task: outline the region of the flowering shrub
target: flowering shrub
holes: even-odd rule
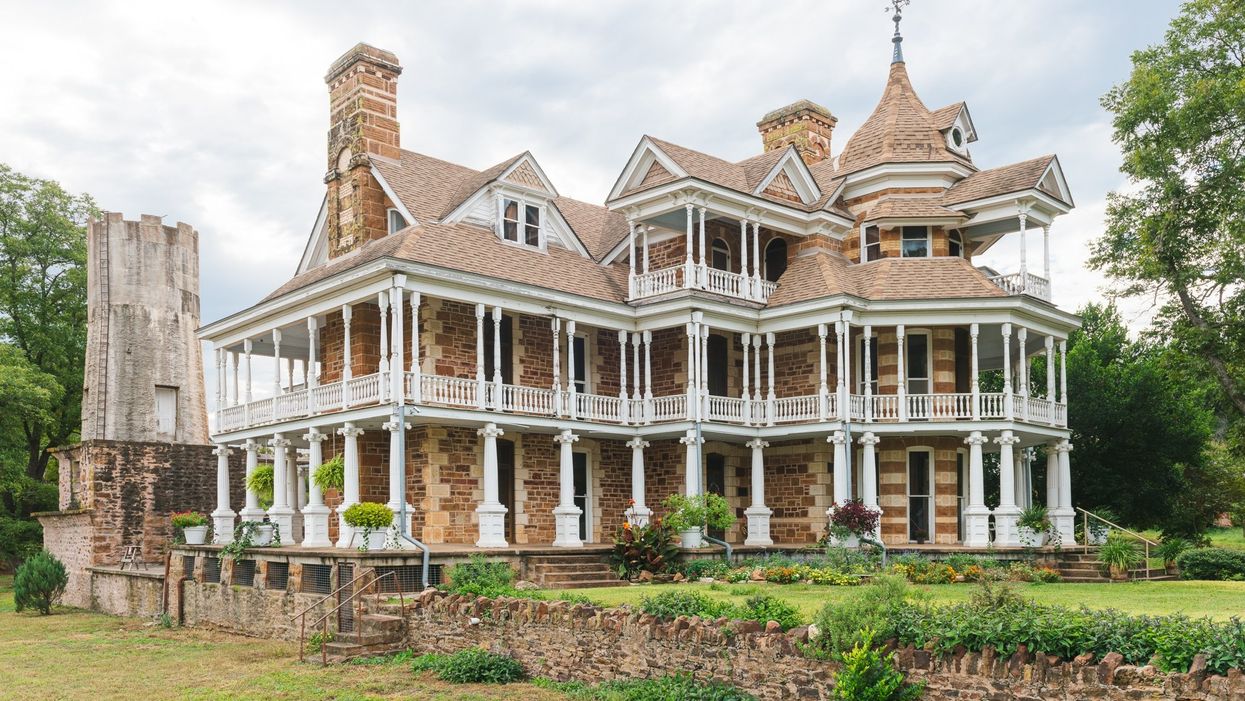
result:
[[[672,565],[679,552],[679,548],[674,543],[674,530],[659,519],[655,519],[646,526],[633,526],[627,522],[617,530],[614,540],[614,548],[610,556],[611,565],[621,578],[631,579],[646,570],[653,573],[666,572]]]
[[[767,568],[763,572],[765,581],[778,584],[791,584],[800,581],[801,577],[801,572],[799,568],[787,566],[778,566]]]
[[[844,502],[834,507],[830,517],[830,534],[837,537],[872,535],[876,531],[880,522],[881,511],[866,506],[862,500],[857,499]]]
[[[851,575],[827,568],[820,568],[808,567],[804,573],[804,578],[812,584],[819,585],[850,586],[860,583],[860,579]]]
[[[209,524],[209,520],[207,516],[201,513],[192,511],[172,513],[171,522],[174,528],[181,529],[191,527],[205,526]]]

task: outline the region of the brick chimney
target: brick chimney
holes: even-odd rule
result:
[[[370,173],[370,159],[396,161],[400,160],[400,132],[397,117],[397,79],[402,70],[394,53],[360,43],[333,62],[325,78],[330,94],[330,125],[327,142],[328,228],[328,257],[333,258],[354,250],[366,242],[386,235],[385,194]]]
[[[795,145],[809,166],[831,157],[831,133],[838,120],[826,108],[807,100],[800,100],[794,103],[766,114],[756,125],[761,135],[765,152],[785,147],[790,144]]]

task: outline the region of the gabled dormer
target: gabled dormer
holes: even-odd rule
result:
[[[752,194],[766,196],[799,203],[808,206],[820,199],[822,193],[809,169],[794,146],[790,146],[768,174],[760,182]]]
[[[959,102],[934,111],[932,115],[935,126],[942,134],[948,150],[962,157],[969,158],[968,144],[977,141],[977,136],[966,103]]]
[[[631,192],[646,189],[685,177],[689,174],[649,138],[645,135],[637,146],[611,191],[607,200],[613,200]]]

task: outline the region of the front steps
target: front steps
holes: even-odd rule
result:
[[[1059,570],[1064,583],[1108,583],[1112,581],[1106,573],[1106,568],[1098,562],[1096,553],[1063,553],[1059,560]],[[1154,581],[1166,581],[1175,580],[1176,576],[1164,569],[1155,569],[1137,568],[1129,571],[1129,580]]]
[[[327,660],[331,663],[342,662],[359,657],[389,654],[405,649],[405,620],[398,615],[367,613],[358,618],[355,631],[338,633],[335,640],[326,644]]]
[[[586,554],[577,554],[542,556],[531,556],[527,565],[530,579],[542,588],[553,589],[571,589],[618,586],[626,586],[627,582],[619,579],[617,575],[603,560],[603,555]]]

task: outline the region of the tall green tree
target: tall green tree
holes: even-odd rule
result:
[[[15,419],[15,436],[0,436],[0,443],[13,440],[21,447],[24,474],[35,481],[44,479],[49,459],[47,448],[69,442],[79,429],[86,332],[86,257],[85,224],[88,217],[98,212],[90,196],[69,194],[57,182],[27,177],[0,163],[0,340],[15,348],[31,368],[55,382],[56,401],[38,411],[19,412]]]
[[[1184,4],[1160,43],[1132,54],[1132,75],[1103,98],[1103,105],[1113,113],[1114,139],[1123,151],[1122,171],[1129,177],[1130,187],[1109,197],[1106,232],[1094,244],[1090,263],[1119,282],[1122,294],[1152,294],[1166,305],[1158,319],[1164,334],[1199,356],[1237,418],[1245,416],[1245,232],[1245,56],[1245,0],[1193,0]]]

